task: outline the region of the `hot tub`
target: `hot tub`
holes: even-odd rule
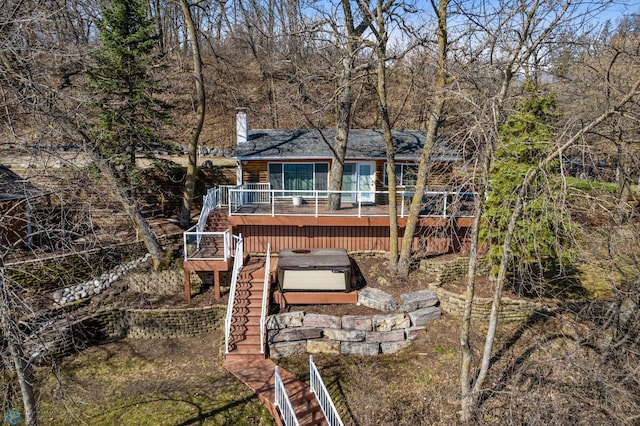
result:
[[[343,291],[347,292],[351,290],[351,262],[345,249],[285,249],[280,251],[278,263],[278,279],[280,291],[284,292],[299,291],[309,292],[318,291]]]

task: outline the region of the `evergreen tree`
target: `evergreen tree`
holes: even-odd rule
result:
[[[137,181],[136,155],[141,154],[154,159],[154,151],[160,149],[170,149],[171,145],[162,141],[157,134],[159,124],[169,122],[168,105],[157,97],[159,85],[149,71],[155,59],[154,54],[159,41],[153,23],[147,16],[148,3],[137,0],[112,0],[108,6],[104,5],[101,10],[101,17],[96,21],[101,45],[93,54],[94,64],[88,73],[91,88],[96,92],[97,121],[93,126],[94,140],[90,152],[101,173],[140,233],[152,258],[156,270],[163,266],[162,250],[154,233],[140,211],[135,192]]]
[[[148,4],[139,0],[114,0],[101,9],[101,18],[96,21],[101,45],[93,54],[94,64],[89,73],[92,86],[98,93],[99,121],[95,124],[96,136],[96,147],[99,153],[113,165],[124,164],[130,172],[135,164],[136,153],[151,156],[154,150],[171,148],[168,144],[160,140],[157,133],[158,125],[169,122],[169,105],[156,97],[159,87],[158,82],[153,79],[149,71],[155,59],[154,54],[159,41],[155,31],[154,23],[147,15]]]
[[[556,101],[553,95],[541,96],[532,82],[525,82],[527,97],[517,108],[518,112],[510,116],[499,129],[501,143],[496,152],[495,161],[491,171],[490,190],[480,236],[489,247],[491,259],[494,264],[499,263],[503,239],[520,186],[528,172],[552,151],[550,143],[554,135],[553,123],[557,120]],[[510,269],[516,274],[518,286],[524,283],[543,279],[545,272],[561,267],[568,257],[563,248],[571,235],[572,221],[563,208],[564,196],[558,160],[547,168],[546,173],[539,174],[527,195],[526,205],[514,237]]]

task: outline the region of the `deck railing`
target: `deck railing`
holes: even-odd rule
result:
[[[225,321],[225,354],[229,354],[229,348],[231,332],[231,327],[237,282],[239,273],[243,265],[243,244],[242,235],[236,236],[232,236],[235,240],[234,260],[231,283],[227,311]]]
[[[207,190],[207,194],[203,196],[203,206],[200,213],[199,219],[196,226],[197,231],[201,233],[204,232],[205,226],[207,222],[208,218],[210,212],[218,207],[219,207],[220,196],[219,198],[220,189],[219,186],[218,188],[211,188]]]
[[[233,188],[229,190],[229,215],[293,216],[353,216],[357,217],[388,216],[389,191],[358,191],[298,190],[294,191],[259,189],[248,189],[246,186],[242,188]],[[474,202],[475,192],[447,191],[428,191],[424,194],[419,217],[472,217],[474,212]],[[398,191],[396,199],[398,216],[402,218],[409,216],[409,209],[414,193],[413,191]],[[339,208],[330,211],[327,207],[327,200],[332,195],[339,198]]]
[[[270,243],[267,243],[267,245],[264,283],[263,289],[262,302],[260,322],[260,336],[261,348],[260,353],[263,354],[265,353],[265,342],[266,320],[266,316],[268,312],[268,297],[270,278],[270,263],[271,259],[270,248]]]
[[[285,426],[299,426],[299,423],[286,390],[279,373],[278,366],[275,366],[275,392],[274,405],[279,409],[281,418]]]
[[[309,355],[310,377],[310,386],[316,397],[327,421],[330,426],[344,426],[342,421],[333,402],[316,366],[313,360],[313,356]]]
[[[232,246],[231,235],[229,230],[214,232],[199,232],[196,225],[183,232],[183,246],[184,260],[219,260],[226,261],[232,254],[231,246]]]

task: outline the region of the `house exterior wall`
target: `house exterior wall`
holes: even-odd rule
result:
[[[257,160],[248,160],[242,163],[242,182],[261,183],[267,183],[269,179],[268,174],[268,163],[277,161]],[[427,185],[434,187],[447,187],[451,180],[453,167],[447,163],[438,163],[433,165],[432,171],[429,175],[427,181]],[[387,191],[388,189],[384,184],[385,168],[386,160],[375,160],[375,191]],[[299,160],[276,160],[280,163],[292,162],[296,163],[303,162],[319,162],[328,161],[331,168],[331,160]],[[365,162],[364,158],[359,160],[347,160],[347,162]],[[397,161],[398,164],[407,162]]]

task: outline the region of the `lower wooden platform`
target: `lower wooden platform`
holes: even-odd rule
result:
[[[279,304],[282,309],[288,305],[303,304],[356,304],[358,300],[358,292],[354,290],[350,292],[283,292],[276,290],[273,296],[274,302]]]

